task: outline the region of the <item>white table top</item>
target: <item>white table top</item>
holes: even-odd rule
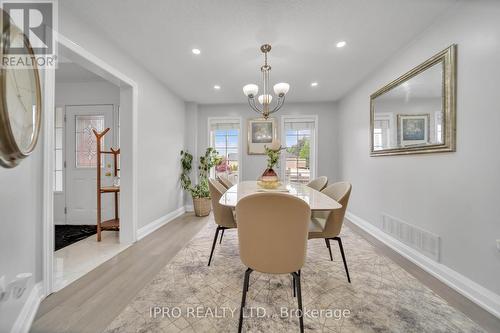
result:
[[[274,190],[266,190],[257,185],[257,181],[245,181],[233,186],[224,193],[219,202],[221,205],[235,208],[239,200],[251,194],[259,192],[278,192],[287,193],[303,200],[308,203],[312,211],[327,211],[341,208],[343,206],[328,196],[303,184],[295,183],[290,183],[282,186],[278,191]]]

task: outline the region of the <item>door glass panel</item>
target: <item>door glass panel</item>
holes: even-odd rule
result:
[[[285,155],[285,180],[288,182],[295,182],[306,183],[311,180],[310,168],[311,152],[310,147],[312,134],[310,129],[291,129],[286,130],[286,146]]]
[[[215,176],[224,175],[234,182],[238,182],[238,175],[239,171],[238,158],[239,129],[231,128],[225,129],[217,129],[212,132],[212,138],[213,146],[221,159],[221,163],[215,167]],[[239,124],[233,124],[225,126],[239,126]]]
[[[75,149],[76,157],[75,159],[76,163],[76,168],[95,168],[97,161],[97,149],[96,138],[92,130],[94,129],[101,133],[104,129],[105,120],[104,115],[88,115],[86,116],[76,116],[76,133],[76,139],[75,141],[76,145]],[[101,167],[103,167],[105,161],[101,160]],[[102,146],[104,141],[100,143]]]

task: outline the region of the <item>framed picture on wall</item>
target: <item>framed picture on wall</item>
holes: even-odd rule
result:
[[[270,145],[273,141],[277,139],[276,120],[273,118],[266,119],[261,118],[257,119],[252,119],[248,120],[248,154],[252,155],[256,155],[265,154],[265,146]]]
[[[429,143],[429,137],[430,115],[428,114],[409,115],[403,114],[397,114],[398,136],[398,141],[401,146],[405,146],[425,144]]]

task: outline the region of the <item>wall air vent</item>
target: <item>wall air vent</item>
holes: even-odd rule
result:
[[[436,235],[412,225],[409,224],[387,214],[382,214],[382,219],[381,228],[384,232],[410,247],[438,262],[440,261],[440,237]]]

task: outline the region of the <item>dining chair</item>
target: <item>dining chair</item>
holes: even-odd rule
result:
[[[310,209],[308,204],[299,198],[283,193],[255,193],[242,198],[236,205],[236,213],[238,217],[238,234],[240,259],[247,268],[245,273],[238,331],[241,332],[243,320],[243,311],[245,307],[250,275],[254,270],[262,273],[277,274],[291,274],[296,288],[299,312],[300,331],[303,332],[304,328],[302,310],[301,276],[300,272],[305,262],[307,247],[308,227],[310,219]]]
[[[338,242],[345,269],[347,277],[349,283],[351,283],[347,264],[340,234],[352,187],[352,185],[348,182],[338,182],[328,186],[321,192],[327,195],[341,204],[341,208],[333,210],[329,212],[313,212],[312,214],[308,238],[313,239],[323,238],[329,251],[331,261],[333,261],[333,257],[331,251],[330,240],[335,240]]]
[[[324,176],[321,176],[311,181],[306,185],[318,191],[321,191],[327,186],[328,182],[328,178]]]
[[[214,179],[209,179],[209,189],[211,197],[212,204],[215,223],[217,224],[217,228],[215,234],[208,263],[208,267],[210,265],[218,237],[219,232],[221,232],[220,244],[222,240],[225,230],[235,228],[237,227],[234,215],[233,210],[220,204],[219,201],[222,196],[227,190],[221,183]]]
[[[232,181],[226,176],[222,174],[221,174],[217,176],[220,183],[227,189],[231,188],[234,185]]]

